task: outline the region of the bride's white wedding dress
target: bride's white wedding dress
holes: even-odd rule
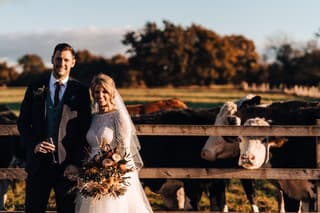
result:
[[[76,213],[148,213],[153,212],[145,194],[139,179],[137,169],[132,172],[128,173],[130,186],[128,186],[126,193],[116,198],[105,196],[100,199],[86,198],[78,194],[76,201]],[[87,134],[87,138],[88,142],[91,147],[90,157],[92,157],[99,152],[100,148],[99,146],[102,140],[110,145],[112,149],[116,147],[118,142],[116,141],[121,141],[121,146],[124,147],[124,151],[128,152],[130,144],[131,124],[129,121],[124,120],[120,122],[120,125],[116,125],[116,120],[120,118],[118,110],[102,114],[94,114],[90,128]]]

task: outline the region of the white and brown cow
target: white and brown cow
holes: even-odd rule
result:
[[[210,136],[201,151],[201,157],[204,159],[212,162],[221,159],[229,159],[233,158],[238,157],[240,152],[238,143],[236,143],[239,137],[237,137]],[[260,96],[250,94],[245,97],[235,102],[227,102],[221,107],[219,112],[216,117],[215,125],[230,125],[241,126],[241,120],[235,115],[239,108],[260,104]],[[246,192],[247,197],[251,205],[253,212],[259,212],[259,210],[255,199],[256,195],[254,186],[255,186],[254,180],[241,180],[242,183]],[[236,161],[234,166],[236,168]]]
[[[264,143],[268,139],[267,137],[255,136],[240,136],[239,139],[239,146],[240,150],[239,165],[247,169],[255,169],[260,168],[269,161],[269,152],[270,146],[274,144],[273,142],[271,143]],[[252,118],[247,120],[244,124],[243,126],[270,126],[268,122],[265,119],[257,117],[256,118]]]
[[[231,143],[230,140],[225,137],[219,136],[210,136],[201,151],[201,157],[206,160],[211,161],[215,161],[218,159],[225,159],[239,156],[239,147],[237,143]],[[220,109],[220,110],[216,118],[214,125],[233,125],[240,126],[240,119],[234,115],[237,111],[237,104],[234,102],[226,102]]]
[[[275,147],[279,149],[277,155],[281,154],[281,149],[287,142],[290,147],[290,143],[298,143],[288,141],[283,138],[276,138],[268,140],[268,137],[260,137],[240,136],[240,140],[239,144],[240,150],[239,165],[246,169],[257,169],[269,164],[270,148]],[[276,184],[283,192],[285,202],[284,207],[286,211],[299,211],[299,201],[302,201],[301,211],[314,211],[315,200],[316,196],[314,190],[314,186],[312,182],[307,180],[277,180]],[[269,126],[269,123],[263,118],[255,117],[257,118],[252,118],[245,121],[244,126]],[[271,160],[270,167],[277,167],[275,162]],[[295,158],[298,156],[291,156],[291,158]],[[287,149],[283,151],[287,152]]]

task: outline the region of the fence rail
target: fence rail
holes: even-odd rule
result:
[[[240,136],[238,135],[247,136],[320,136],[320,126],[315,125],[303,126],[276,126],[278,125],[272,126],[225,126],[203,125],[172,125],[138,124],[140,125],[135,125],[138,135],[150,135],[177,136],[181,135],[200,136]],[[0,136],[18,136],[19,133],[15,124],[0,124]]]
[[[246,127],[242,126],[224,126],[202,125],[136,125],[137,135],[146,135],[179,136],[183,135],[196,136],[271,136],[310,136],[317,137],[317,154],[315,157],[317,162],[318,168],[288,169],[276,169],[272,168],[255,170],[237,169],[224,169],[202,168],[143,168],[140,173],[140,178],[180,178],[201,179],[205,178],[220,179],[230,179],[234,178],[251,179],[293,179],[301,179],[320,180],[320,143],[318,139],[320,135],[320,125],[300,126],[271,126],[267,127],[255,126]],[[24,169],[14,168],[0,168],[0,179],[25,179],[26,175]],[[0,136],[18,136],[19,133],[15,124],[8,124],[6,125],[0,124]],[[320,192],[319,181],[317,187],[317,209],[319,209],[320,203]],[[169,213],[171,211],[157,211]],[[299,156],[291,156],[295,158]]]
[[[230,178],[231,179],[235,178],[248,179],[275,179],[279,180],[292,179],[293,176],[294,179],[307,180],[320,180],[320,169],[283,169],[273,168],[252,170],[238,169],[232,169],[198,168],[142,168],[138,176],[143,179],[146,178],[157,179],[161,178],[168,179],[176,179],[174,178],[185,179],[226,179]],[[23,168],[0,168],[0,179],[15,179],[24,180],[27,175]]]

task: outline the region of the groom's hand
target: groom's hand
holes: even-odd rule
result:
[[[55,150],[55,145],[46,141],[42,141],[42,142],[36,145],[34,151],[34,153],[44,153],[44,154],[52,152]]]
[[[79,168],[74,165],[69,165],[65,168],[64,173],[64,177],[65,177],[71,181],[76,181],[79,174]]]

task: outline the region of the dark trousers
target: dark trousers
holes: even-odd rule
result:
[[[74,193],[70,193],[69,190],[73,187],[73,183],[63,177],[63,172],[59,165],[49,164],[46,166],[42,166],[42,168],[38,170],[36,174],[28,175],[26,182],[26,189],[25,212],[28,213],[43,213],[46,211],[49,197],[52,189],[54,189],[55,195],[56,204],[58,213],[74,213],[74,201],[75,197]]]

